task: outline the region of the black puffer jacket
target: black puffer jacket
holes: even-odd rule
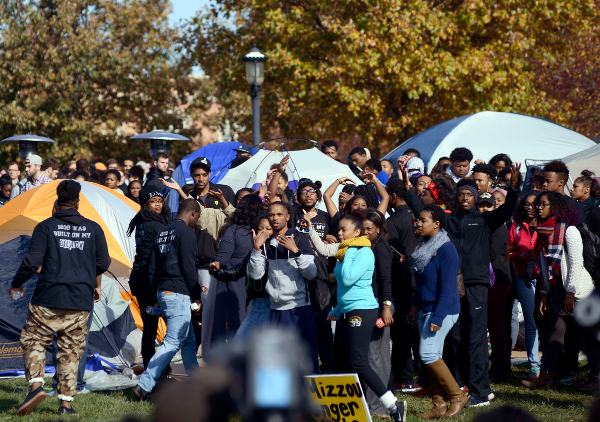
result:
[[[461,263],[461,269],[465,284],[478,284],[489,285],[489,265],[491,261],[492,236],[495,231],[510,219],[515,210],[518,198],[518,191],[507,187],[507,195],[505,204],[492,211],[479,213],[475,207],[467,211],[461,210],[446,214],[445,228],[451,240],[458,251]],[[423,209],[423,204],[411,188],[408,192],[403,192],[403,197],[415,215],[419,215]]]

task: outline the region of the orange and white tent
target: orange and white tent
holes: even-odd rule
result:
[[[126,231],[129,223],[139,210],[140,206],[126,197],[103,186],[88,182],[78,181],[81,185],[79,212],[85,217],[99,224],[105,235],[111,259],[111,265],[109,269],[119,280],[127,290],[129,290],[127,281],[132,267],[135,255],[135,240],[133,236],[127,236]],[[57,198],[56,189],[60,181],[56,180],[23,193],[0,208],[0,245],[22,235],[31,235],[36,225],[51,216],[54,203]]]
[[[135,237],[125,234],[130,222],[139,210],[140,206],[126,197],[98,184],[78,181],[81,185],[79,212],[85,217],[99,224],[105,235],[111,260],[111,264],[108,271],[117,279],[117,284],[108,274],[103,277],[103,300],[95,304],[89,344],[97,349],[101,357],[120,367],[130,366],[140,347],[141,333],[134,328],[143,329],[139,306],[136,299],[131,295],[128,280],[135,256]],[[56,189],[60,181],[57,180],[28,191],[18,196],[0,208],[0,248],[12,244],[14,240],[22,236],[31,236],[36,225],[51,216],[54,204],[57,198]],[[0,270],[0,278],[11,280],[19,265],[16,261],[14,266]],[[165,330],[162,320],[157,337],[162,340]],[[17,342],[21,327],[14,326],[14,340]],[[20,312],[26,315],[26,308],[19,309],[6,310],[12,314]],[[10,300],[9,304],[13,307],[19,307],[22,303]],[[15,251],[15,259],[23,251]],[[131,327],[126,331],[123,327]],[[124,311],[130,309],[130,313]]]

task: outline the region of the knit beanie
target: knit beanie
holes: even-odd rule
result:
[[[457,196],[460,191],[466,190],[470,191],[473,195],[476,201],[478,200],[479,194],[477,190],[477,189],[472,186],[468,185],[461,185],[457,190]]]
[[[411,177],[415,174],[417,173],[421,173],[421,174],[425,173],[424,168],[424,163],[421,158],[415,157],[411,157],[407,162],[405,166],[406,167],[408,176]]]
[[[164,199],[164,197],[162,193],[157,191],[156,186],[150,185],[148,185],[143,187],[140,191],[139,198],[141,206],[142,205],[149,201],[151,198],[156,197],[160,197]]]

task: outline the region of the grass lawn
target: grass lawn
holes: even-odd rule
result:
[[[524,378],[528,370],[527,365],[513,366],[513,375],[508,384],[498,385],[492,384],[492,389],[496,397],[490,406],[476,409],[466,409],[457,421],[471,421],[479,413],[494,407],[510,405],[522,408],[532,413],[540,421],[566,422],[588,421],[588,411],[594,400],[593,394],[577,392],[573,387],[558,386],[552,390],[543,389],[531,391],[520,385],[520,380]],[[113,391],[106,391],[77,396],[73,405],[80,414],[81,419],[92,421],[117,421],[129,416],[141,420],[151,420],[153,408],[151,404],[141,403],[136,400],[131,390]],[[0,421],[7,420],[29,422],[61,419],[57,414],[58,400],[55,395],[49,397],[27,417],[18,418],[15,413],[25,396],[23,391],[28,387],[24,378],[13,380],[0,380]],[[430,398],[416,398],[411,395],[400,393],[396,395],[402,400],[407,400],[409,408],[408,421],[419,421],[415,414],[427,411],[431,406]],[[229,421],[240,421],[235,416]],[[375,422],[382,422],[382,419],[374,418]],[[63,419],[76,419],[70,416]]]

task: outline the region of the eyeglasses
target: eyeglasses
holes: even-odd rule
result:
[[[526,208],[535,208],[535,204],[533,203],[524,203],[523,207]]]
[[[537,208],[543,208],[548,207],[552,204],[548,203],[541,203],[537,205]]]
[[[164,202],[164,200],[160,199],[158,200],[149,200],[148,203],[153,204],[163,204]]]
[[[317,191],[314,189],[305,190],[307,189],[300,191],[300,194],[303,196],[310,194],[315,194]]]

